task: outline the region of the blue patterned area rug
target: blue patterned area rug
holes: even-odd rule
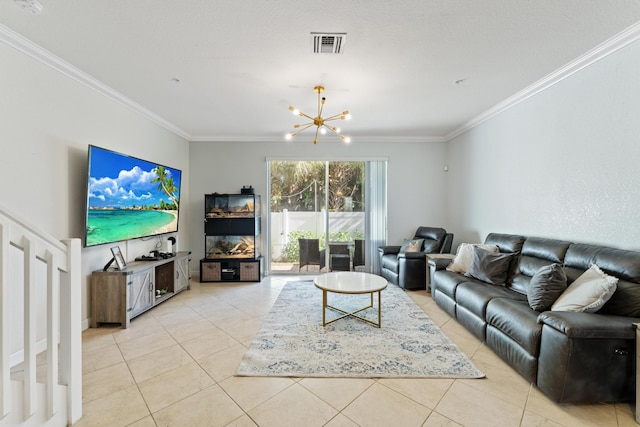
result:
[[[322,291],[316,288],[311,281],[301,282],[290,282],[285,285],[237,370],[236,376],[332,377],[387,378],[481,378],[485,376],[426,315],[403,290],[394,285],[389,285],[382,293],[382,327],[378,328],[354,318],[349,317],[322,327]],[[366,306],[370,300],[369,295],[349,295],[328,293],[328,304],[351,311]],[[361,312],[362,317],[377,319],[377,296],[374,300],[374,307]],[[327,321],[340,315],[327,309]]]

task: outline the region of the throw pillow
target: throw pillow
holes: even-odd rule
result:
[[[474,247],[473,259],[465,276],[472,277],[485,282],[496,285],[505,285],[507,281],[511,260],[515,254],[510,254],[496,253],[488,251],[479,247]]]
[[[529,283],[527,294],[528,302],[531,308],[537,311],[543,311],[548,310],[557,299],[564,291],[567,287],[567,278],[565,272],[560,264],[555,263],[540,268],[532,277]]]
[[[477,247],[496,253],[499,251],[498,247],[494,245],[476,244],[462,243],[458,248],[455,256],[453,260],[445,269],[449,271],[465,274],[470,266],[473,259],[473,248]]]
[[[591,313],[598,311],[611,297],[615,291],[617,287],[618,278],[606,274],[596,265],[592,263],[591,267],[575,280],[560,296],[552,306],[550,310],[557,311],[586,312]]]
[[[424,239],[415,239],[411,240],[405,239],[401,247],[400,252],[400,253],[413,252],[420,252],[422,248],[423,242],[424,244]]]

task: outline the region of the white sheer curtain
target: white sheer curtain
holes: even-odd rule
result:
[[[386,244],[387,236],[387,160],[373,160],[365,162],[365,168],[366,190],[365,197],[367,221],[365,223],[366,235],[367,237],[365,247],[365,261],[367,271],[377,274],[380,272],[378,252],[378,247]]]

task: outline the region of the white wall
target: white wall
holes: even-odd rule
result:
[[[640,43],[634,43],[509,110],[485,122],[448,143],[370,142],[357,140],[347,146],[326,136],[316,145],[301,139],[291,142],[186,142],[181,138],[94,91],[6,45],[0,43],[0,118],[0,180],[3,184],[1,204],[58,238],[82,237],[87,144],[94,144],[171,166],[183,170],[179,248],[194,251],[192,270],[196,271],[204,252],[203,225],[203,193],[238,192],[243,185],[254,185],[258,194],[266,195],[266,157],[343,160],[382,157],[389,158],[389,201],[388,242],[393,245],[410,236],[418,225],[441,225],[456,234],[456,243],[481,240],[490,232],[518,233],[605,244],[640,250],[640,228],[635,225],[640,209],[640,175],[636,172],[640,151],[640,78]],[[88,319],[88,279],[92,270],[101,268],[110,256],[108,245],[83,250],[83,321]],[[120,244],[128,261],[149,250],[156,241],[135,241]],[[445,164],[449,164],[449,172],[442,171]]]
[[[191,192],[191,221],[194,225],[191,238],[194,261],[204,257],[204,193],[238,193],[243,185],[252,185],[258,194],[263,195],[263,208],[268,208],[266,157],[320,160],[353,160],[384,157],[388,159],[388,244],[401,244],[403,238],[411,237],[419,225],[442,226],[448,219],[444,208],[446,192],[444,165],[445,143],[378,142],[356,141],[346,145],[330,135],[319,140],[317,146],[308,140],[299,139],[289,142],[282,141],[266,142],[190,142]],[[266,226],[263,219],[263,248],[266,247]]]
[[[28,222],[59,239],[83,236],[87,166],[87,145],[93,144],[183,170],[181,200],[183,205],[178,241],[181,248],[190,248],[189,197],[189,144],[183,139],[96,92],[7,45],[0,43],[0,156],[1,204]],[[109,244],[82,250],[83,303],[82,314],[85,328],[88,320],[88,285],[91,271],[102,268],[110,257]],[[119,243],[127,261],[148,252],[156,241]]]
[[[456,234],[456,243],[483,240],[489,232],[519,233],[524,235],[543,236],[587,243],[595,243],[636,250],[640,249],[640,174],[637,169],[640,155],[640,42],[628,46],[456,138],[448,144],[449,182],[449,210],[451,217],[451,228]]]

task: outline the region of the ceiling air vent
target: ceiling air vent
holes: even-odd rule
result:
[[[311,33],[312,53],[317,54],[342,54],[344,49],[344,45],[346,38],[346,33]]]

